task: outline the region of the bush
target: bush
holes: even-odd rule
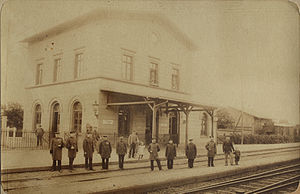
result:
[[[295,136],[294,138],[294,142],[300,142],[300,136]]]
[[[281,143],[300,142],[300,137],[298,136],[294,138],[290,136],[282,135],[267,135],[249,134],[245,134],[244,137],[244,144],[272,144]],[[241,144],[241,135],[236,133],[231,133],[230,136],[231,141],[235,144]],[[224,135],[220,135],[219,137],[218,135],[218,143],[223,143],[225,140],[226,139]]]
[[[7,126],[12,127],[16,127],[16,129],[21,130],[23,127],[23,110],[21,105],[17,103],[10,103],[6,106],[2,106],[2,107],[4,110],[4,115],[7,116]]]

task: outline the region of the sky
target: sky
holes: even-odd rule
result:
[[[295,6],[287,1],[271,0],[261,1],[257,0],[231,1],[210,0],[194,1],[104,1],[39,0],[10,0],[5,3],[1,13],[1,104],[9,102],[16,102],[25,103],[25,88],[31,78],[24,74],[26,66],[26,45],[20,43],[19,41],[34,34],[97,8],[134,10],[156,12],[160,13],[166,17],[190,38],[199,47],[194,56],[196,61],[193,65],[193,88],[192,92],[195,100],[208,104],[234,107],[254,115],[275,119],[287,120],[292,123],[299,123],[299,13]]]

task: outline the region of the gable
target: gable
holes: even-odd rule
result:
[[[96,21],[105,19],[134,20],[142,20],[150,22],[156,23],[164,28],[175,38],[184,45],[187,49],[192,50],[196,50],[197,46],[181,31],[172,22],[162,15],[158,13],[140,12],[125,11],[115,10],[108,10],[98,9],[83,15],[77,17],[71,20],[64,22],[44,31],[40,32],[22,40],[22,42],[26,42],[31,43],[44,40],[44,39],[55,36],[62,33],[82,26]]]

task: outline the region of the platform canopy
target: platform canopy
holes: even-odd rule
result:
[[[211,117],[212,125],[212,135],[213,133],[213,128],[214,112],[218,107],[214,106],[201,104],[190,100],[173,98],[160,96],[148,96],[150,95],[145,96],[138,94],[132,94],[119,92],[111,90],[101,90],[101,92],[107,93],[107,107],[114,106],[125,106],[144,105],[148,105],[152,112],[153,113],[152,122],[153,129],[152,130],[153,138],[158,138],[158,129],[155,129],[156,125],[156,121],[155,117],[158,109],[164,109],[166,113],[173,111],[184,112],[186,116],[186,132],[185,145],[188,141],[188,123],[189,113],[192,111],[204,111],[208,113]],[[112,95],[117,95],[125,97],[117,100],[114,100],[109,97]]]

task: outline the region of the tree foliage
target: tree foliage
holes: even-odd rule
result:
[[[5,116],[7,116],[7,126],[12,127],[16,127],[18,129],[22,129],[23,127],[23,116],[24,112],[22,106],[18,103],[10,103],[6,106],[7,105],[3,106],[2,107],[4,111],[3,114]]]
[[[225,110],[221,110],[223,109],[216,111],[216,115],[218,119],[217,124],[218,128],[223,129],[232,129],[234,126],[235,121],[233,117]]]

